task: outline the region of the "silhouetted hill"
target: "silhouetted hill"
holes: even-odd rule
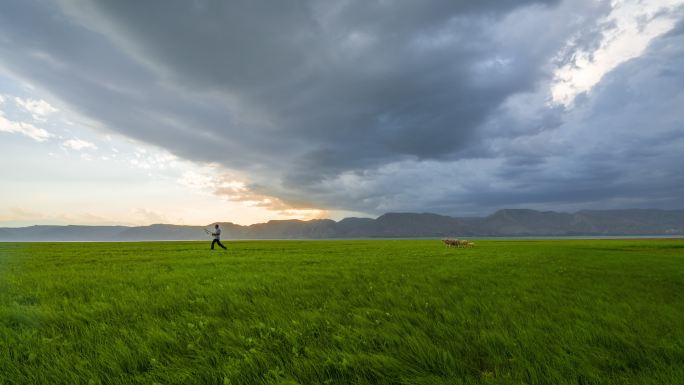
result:
[[[522,209],[504,209],[484,218],[460,218],[427,213],[387,213],[375,219],[367,218],[346,218],[338,222],[327,219],[306,221],[296,220],[272,220],[268,222],[244,226],[231,223],[221,223],[224,239],[294,239],[451,237],[496,236],[558,236],[581,235],[684,235],[684,210],[631,209],[627,210],[585,210],[574,213],[563,213]],[[156,224],[148,226],[133,227],[117,226],[34,226],[19,228],[0,228],[0,241],[134,241],[157,240],[205,240],[209,239],[201,226],[187,226],[163,224]],[[214,224],[210,224],[203,228],[211,229]]]
[[[437,236],[441,237],[452,236],[455,234],[466,234],[470,232],[462,222],[457,218],[428,213],[417,214],[413,213],[389,213],[381,216],[376,219],[374,225],[375,233],[371,236],[380,237],[433,237]]]
[[[266,223],[255,224],[248,226],[242,238],[259,239],[287,239],[291,238],[300,239],[305,239],[312,238],[316,239],[336,237],[335,221],[327,219],[317,219],[308,221],[294,220],[272,220]]]
[[[200,226],[189,226],[162,224],[153,224],[153,225],[142,227],[132,227],[126,228],[118,234],[118,240],[136,241],[153,240],[196,240],[207,239],[207,236]]]
[[[338,222],[337,222],[336,226],[339,236],[346,238],[353,238],[370,237],[373,231],[375,220],[371,218],[363,218],[351,217],[349,218],[345,218]]]
[[[19,228],[3,228],[0,234],[0,241],[32,241],[36,240],[45,241],[114,241],[119,239],[118,234],[128,228],[123,226],[83,226],[69,225],[65,226],[45,225],[36,225],[34,226]]]
[[[573,233],[571,224],[573,223],[573,214],[564,213],[560,213],[549,211],[542,212],[528,209],[503,209],[484,219],[484,226],[493,234],[524,235],[544,234],[549,235],[560,235]]]
[[[635,209],[627,210],[612,210],[608,211],[594,210],[588,210],[580,211],[575,214],[576,225],[580,231],[603,233],[630,234],[641,232],[646,230],[650,233],[673,234],[682,234],[682,219],[684,216],[684,210],[675,210],[671,211],[659,210]]]

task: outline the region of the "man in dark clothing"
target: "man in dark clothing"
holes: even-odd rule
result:
[[[220,242],[220,238],[221,230],[218,224],[215,224],[215,231],[211,234],[214,238],[211,245],[211,250],[214,250],[214,245],[217,244],[222,248],[225,249],[227,248]]]

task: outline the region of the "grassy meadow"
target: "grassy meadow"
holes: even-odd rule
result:
[[[436,240],[381,240],[373,241],[227,241],[228,250],[209,251],[207,242],[87,243],[0,243],[0,384],[557,384],[684,384],[684,240],[606,240],[478,241],[472,249],[449,249]]]

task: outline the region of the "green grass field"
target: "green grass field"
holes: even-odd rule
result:
[[[447,249],[438,241],[251,241],[227,242],[229,250],[207,251],[209,243],[187,242],[124,243],[0,244],[0,384],[555,384],[684,384],[684,240],[479,241],[473,249]]]

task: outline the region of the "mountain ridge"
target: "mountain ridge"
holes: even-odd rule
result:
[[[568,213],[527,209],[502,209],[486,217],[455,217],[431,213],[390,212],[375,218],[350,217],[335,221],[330,219],[298,220],[276,220],[244,226],[228,222],[218,222],[222,227],[224,239],[272,239],[389,238],[456,237],[492,236],[581,236],[684,235],[684,210],[636,209],[602,210],[581,210],[574,213]],[[167,224],[154,224],[146,226],[126,226],[38,225],[16,228],[0,228],[0,241],[141,241],[164,240],[207,240],[207,235],[202,229],[212,225],[194,226]]]

